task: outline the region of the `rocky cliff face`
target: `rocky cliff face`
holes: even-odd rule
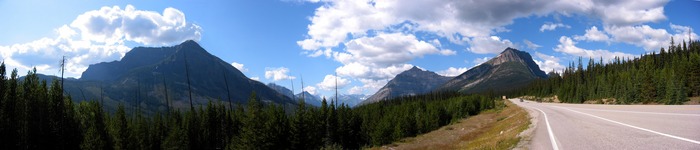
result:
[[[378,101],[390,99],[398,97],[405,96],[424,94],[434,90],[436,88],[443,84],[452,78],[439,75],[433,72],[424,70],[414,66],[414,67],[399,74],[394,78],[388,82],[385,86],[380,89],[373,95],[365,100],[361,104],[373,103]]]
[[[547,76],[534,61],[529,53],[511,48],[507,48],[497,56],[482,64],[471,69],[447,82],[437,90],[447,90],[458,91],[468,93],[472,93],[485,92],[491,90],[496,92],[512,90],[526,85],[538,78],[546,78]]]

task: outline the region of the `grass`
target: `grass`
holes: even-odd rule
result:
[[[526,111],[521,108],[516,106],[508,101],[506,101],[506,108],[496,115],[498,121],[492,123],[480,130],[482,132],[473,136],[467,136],[462,139],[458,146],[459,149],[510,149],[515,147],[519,142],[521,137],[517,137],[521,132],[527,129],[530,123],[529,117]]]
[[[488,110],[483,112],[478,115],[463,119],[434,131],[414,137],[405,138],[397,142],[379,147],[368,148],[370,149],[511,149],[520,141],[519,133],[528,128],[530,123],[529,116],[525,110],[508,101],[503,101],[499,100],[495,109]]]

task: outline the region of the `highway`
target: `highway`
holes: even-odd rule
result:
[[[530,136],[529,149],[541,150],[550,149],[558,150],[597,149],[688,149],[700,150],[700,105],[607,105],[539,103],[531,101],[520,102],[519,99],[509,99],[514,103],[527,110],[536,122],[535,127]]]

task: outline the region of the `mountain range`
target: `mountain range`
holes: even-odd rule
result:
[[[529,53],[511,48],[507,48],[497,56],[471,69],[452,79],[437,89],[440,90],[446,90],[457,91],[465,93],[473,93],[486,92],[490,90],[507,91],[516,89],[525,86],[535,79],[542,78],[547,78],[547,74],[541,70],[537,64],[534,61]]]
[[[539,67],[534,61],[529,53],[508,47],[497,56],[479,65],[474,67],[455,77],[444,77],[430,71],[424,70],[414,67],[399,74],[388,82],[387,84],[366,100],[361,103],[367,104],[398,97],[428,93],[434,91],[456,91],[464,93],[478,93],[492,91],[497,92],[503,92],[517,89],[525,86],[534,80],[540,78],[547,78],[548,76]]]
[[[228,104],[228,102],[245,104],[254,92],[256,97],[264,102],[292,106],[296,104],[292,99],[272,89],[264,84],[246,77],[243,73],[231,65],[217,57],[210,54],[196,42],[189,40],[178,45],[169,47],[137,47],[130,50],[120,61],[104,62],[90,65],[82,74],[81,79],[72,79],[65,82],[66,91],[76,100],[103,100],[106,105],[115,108],[117,104],[121,103],[127,106],[138,106],[146,110],[164,110],[166,106],[166,99],[170,100],[173,108],[188,108],[190,104],[189,90],[191,86],[192,102],[196,107],[210,102]]]
[[[355,106],[366,99],[366,95],[360,94],[339,94],[338,97],[338,103],[342,104],[346,104],[351,107]],[[298,100],[302,98],[302,94],[301,92],[297,94],[292,97],[292,92],[294,92],[290,90],[285,87],[272,83],[268,83],[267,86],[288,97],[298,101]],[[321,105],[323,98],[317,95],[310,94],[309,92],[304,91],[305,104],[306,103],[315,106],[321,106]],[[335,99],[333,98],[326,98],[328,104],[330,104],[330,100]]]
[[[121,60],[90,65],[80,79],[67,78],[65,84],[65,91],[76,100],[100,100],[104,102],[107,110],[114,110],[118,104],[154,111],[167,109],[168,103],[175,108],[187,108],[190,104],[190,90],[193,105],[198,106],[210,102],[227,104],[228,102],[245,104],[254,92],[257,98],[269,103],[273,103],[293,107],[301,97],[305,97],[305,102],[311,105],[320,106],[322,98],[304,91],[297,94],[286,88],[272,83],[266,85],[247,77],[240,71],[231,65],[217,57],[210,54],[196,42],[189,40],[175,46],[165,47],[137,47],[128,52]],[[365,104],[398,97],[423,94],[435,91],[457,91],[465,93],[478,93],[492,90],[505,91],[512,90],[525,86],[535,79],[547,77],[528,53],[511,48],[507,48],[497,56],[453,78],[439,75],[433,72],[414,67],[399,74],[374,94],[368,97],[364,95],[338,95],[338,102],[354,106],[360,103]],[[39,75],[40,79],[50,80],[58,78],[54,76]]]
[[[407,96],[424,94],[432,91],[448,81],[453,78],[450,77],[442,76],[436,73],[418,68],[415,66],[399,74],[391,80],[374,94],[361,103],[362,104],[372,103],[377,102],[383,100],[390,99],[403,96]]]

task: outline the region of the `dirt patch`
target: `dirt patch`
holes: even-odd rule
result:
[[[526,100],[534,101],[539,102],[556,103],[561,103],[561,101],[559,100],[557,95],[553,95],[555,96],[548,97],[544,97],[528,96],[524,96],[518,97],[518,98]]]
[[[530,123],[526,112],[521,108],[516,106],[508,101],[501,101],[506,103],[503,109],[486,111],[478,115],[463,119],[453,124],[445,126],[437,130],[415,137],[406,138],[394,143],[370,149],[506,149],[513,148],[521,138],[517,135],[527,128]]]
[[[690,96],[689,101],[684,102],[683,104],[686,105],[700,105],[700,97],[691,97]]]

